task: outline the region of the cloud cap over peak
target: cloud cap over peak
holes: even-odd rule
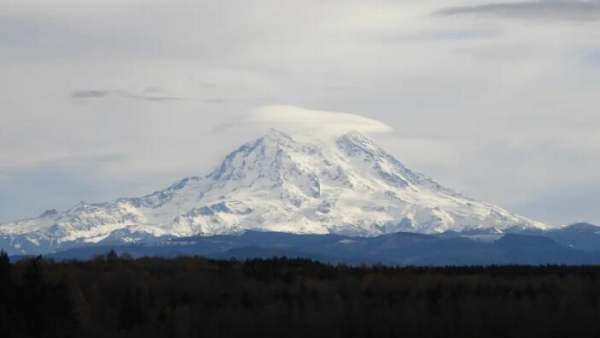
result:
[[[393,131],[393,128],[380,121],[351,113],[314,110],[288,105],[268,105],[253,110],[247,115],[236,121],[220,125],[218,129],[227,129],[237,127],[255,127],[260,129],[269,128],[273,128],[293,133],[302,133],[300,134],[312,133],[332,135],[337,135],[352,131],[357,131],[367,133],[383,133]]]

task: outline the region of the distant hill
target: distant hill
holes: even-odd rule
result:
[[[361,237],[337,235],[297,234],[251,231],[236,235],[198,236],[173,239],[163,242],[89,246],[71,249],[47,255],[47,257],[61,260],[66,259],[89,259],[112,250],[135,257],[151,256],[164,257],[191,256],[202,256],[221,259],[243,259],[278,257],[284,256],[288,257],[307,258],[328,263],[444,266],[449,265],[561,264],[572,265],[591,265],[600,264],[600,226],[575,224],[558,230],[499,234],[490,232],[451,232],[433,235],[402,232],[372,237]]]

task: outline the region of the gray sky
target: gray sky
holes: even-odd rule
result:
[[[386,125],[371,136],[408,166],[471,196],[493,202],[524,215],[556,225],[581,220],[600,223],[600,1],[483,2],[479,1],[263,1],[3,0],[0,6],[0,222],[38,214],[49,208],[65,209],[81,200],[96,202],[152,192],[184,176],[204,174],[235,146],[282,122],[276,113],[264,114],[263,106],[286,105],[345,114],[322,113],[324,120],[350,126],[362,118],[372,119],[372,126]],[[294,107],[284,116],[294,122]]]

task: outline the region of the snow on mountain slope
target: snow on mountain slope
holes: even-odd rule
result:
[[[546,225],[511,213],[499,207],[465,197],[408,168],[376,145],[368,138],[356,132],[347,133],[332,140],[317,140],[300,141],[273,129],[265,136],[242,146],[227,156],[215,170],[206,176],[186,178],[163,190],[139,198],[123,198],[112,202],[97,204],[81,203],[64,212],[49,211],[36,218],[0,225],[0,246],[14,252],[41,253],[67,246],[108,241],[142,241],[155,238],[235,233],[250,229],[298,233],[332,233],[371,236],[400,231],[431,233],[474,228],[492,228],[500,230],[515,227],[544,229]]]

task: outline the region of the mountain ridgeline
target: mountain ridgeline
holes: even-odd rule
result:
[[[102,245],[172,243],[178,239],[201,236],[235,235],[250,231],[278,232],[302,235],[310,234],[348,236],[359,238],[374,237],[402,232],[425,234],[478,231],[502,234],[508,231],[539,231],[550,227],[510,212],[499,207],[464,196],[407,167],[362,134],[354,132],[326,139],[305,139],[273,130],[264,136],[242,146],[228,155],[216,169],[204,176],[185,178],[165,189],[142,197],[121,198],[111,202],[88,204],[83,202],[63,212],[50,210],[37,217],[0,225],[0,247],[13,255],[48,254],[75,248],[97,247]]]
[[[201,256],[216,259],[234,259],[241,260],[276,257],[303,258],[333,264],[359,265],[364,264],[374,265],[381,264],[397,266],[417,265],[422,266],[503,265],[517,264],[524,265],[562,264],[569,265],[600,265],[600,227],[586,224],[577,224],[560,229],[544,231],[515,230],[506,233],[484,230],[477,230],[436,234],[396,233],[370,237],[357,237],[332,234],[297,234],[257,231],[247,231],[242,234],[186,237],[160,241],[128,244],[108,243],[78,247],[46,255],[46,257],[58,260],[89,260],[113,250],[117,253],[137,258],[150,256],[168,258],[183,256]]]

